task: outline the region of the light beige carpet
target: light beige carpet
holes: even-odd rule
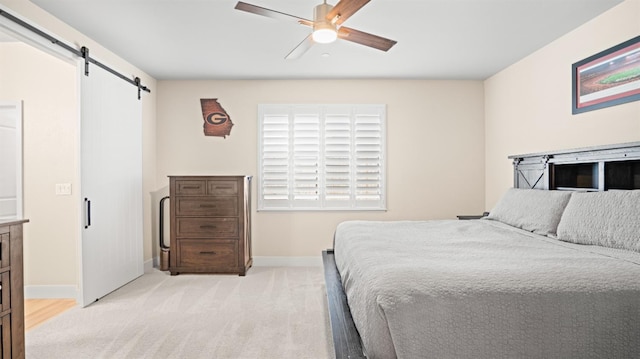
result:
[[[185,358],[260,358],[271,359],[300,358],[321,359],[334,357],[329,324],[323,272],[322,268],[284,267],[255,267],[250,269],[246,277],[230,275],[186,275],[170,276],[164,272],[156,271],[148,273],[86,308],[74,308],[26,333],[26,351],[28,359],[50,358]]]

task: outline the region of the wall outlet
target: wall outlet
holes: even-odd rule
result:
[[[57,187],[55,187],[56,195],[71,195],[71,183],[62,183],[54,185]]]

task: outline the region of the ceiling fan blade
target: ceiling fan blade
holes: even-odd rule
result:
[[[306,51],[310,49],[314,42],[312,38],[312,34],[309,34],[306,38],[291,51],[291,52],[284,58],[288,60],[293,60],[298,58],[302,56]]]
[[[303,25],[309,26],[313,26],[313,22],[309,20],[292,15],[258,6],[239,1],[236,5],[235,9],[252,13],[263,16],[280,20],[291,21],[295,21]]]
[[[338,17],[335,23],[336,25],[340,25],[356,12],[371,0],[342,0],[337,3],[327,15],[327,20],[332,21],[338,16]]]
[[[370,47],[383,51],[387,51],[397,43],[397,41],[385,38],[343,26],[338,29],[338,37],[341,39],[353,42]]]

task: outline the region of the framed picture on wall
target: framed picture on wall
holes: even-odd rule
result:
[[[640,100],[640,35],[580,61],[572,64],[572,113],[575,114],[625,103],[633,101]]]

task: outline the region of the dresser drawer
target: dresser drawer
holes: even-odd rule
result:
[[[175,180],[175,195],[204,195],[206,192],[206,180]]]
[[[11,323],[11,314],[7,314],[0,318],[0,336],[1,334],[0,343],[0,354],[2,358],[11,358],[12,347],[11,332],[12,334]]]
[[[183,267],[219,267],[224,268],[233,267],[237,267],[238,254],[237,251],[238,242],[231,240],[208,241],[204,240],[181,239],[177,241],[178,247],[178,266]]]
[[[237,197],[179,197],[175,199],[176,203],[176,216],[238,216],[238,201]]]
[[[204,237],[217,238],[222,238],[237,237],[239,232],[239,223],[238,218],[176,218],[176,226],[177,224],[176,232],[178,237],[196,237],[200,238]]]
[[[207,181],[207,194],[212,195],[236,195],[238,192],[238,182],[233,180],[218,180],[214,181]]]
[[[0,311],[6,311],[11,309],[11,292],[10,273],[11,272],[7,271],[0,274]]]
[[[0,268],[2,268],[10,266],[10,244],[9,240],[10,236],[7,232],[6,234],[0,234]]]

